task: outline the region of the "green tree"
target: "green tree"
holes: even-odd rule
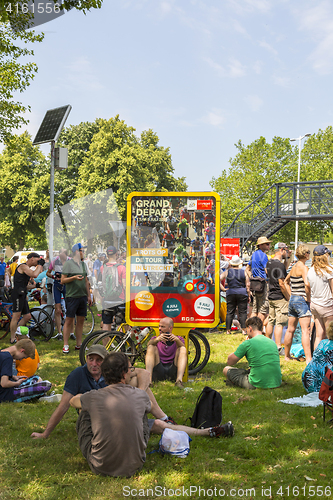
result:
[[[77,125],[70,126],[64,129],[60,135],[57,146],[68,148],[68,168],[62,171],[55,171],[55,206],[61,206],[67,204],[75,197],[79,176],[79,169],[88,153],[93,137],[100,129],[103,120],[97,119],[93,122],[82,122]]]
[[[298,146],[291,144],[288,138],[274,137],[270,145],[263,136],[246,146],[240,141],[235,145],[238,151],[235,157],[229,160],[231,167],[227,170],[223,170],[220,177],[211,179],[211,187],[221,195],[221,218],[222,224],[229,225],[239,212],[252,202],[268,188],[276,183],[285,182],[293,182],[297,181],[298,155]],[[320,131],[312,136],[305,142],[301,154],[301,181],[312,181],[328,179],[331,177],[333,158],[333,131],[331,126],[324,131]],[[305,221],[299,223],[299,239],[304,241],[319,240],[320,236],[331,230],[329,221]],[[294,241],[295,223],[291,222],[276,234],[273,239],[289,242]],[[252,213],[246,211],[240,220],[247,222],[252,218]],[[269,192],[265,198],[261,208],[268,205],[271,200]],[[259,206],[255,206],[253,215],[256,215],[260,210]]]
[[[79,168],[79,179],[75,198],[79,198],[105,189],[112,188],[118,205],[119,214],[123,220],[125,216],[127,195],[134,191],[147,191],[151,192],[166,191],[187,191],[187,186],[184,178],[175,178],[169,149],[158,145],[159,138],[152,130],[144,131],[139,138],[134,135],[135,129],[125,124],[118,116],[109,120],[99,120],[100,130],[93,136],[89,150]]]
[[[0,155],[1,182],[0,187],[0,245],[8,245],[15,249],[21,250],[25,247],[46,247],[45,229],[44,225],[49,212],[49,186],[50,182],[49,167],[44,156],[38,147],[32,145],[31,138],[27,132],[19,136],[13,136]]]
[[[25,106],[20,102],[15,101],[14,96],[14,92],[23,92],[29,86],[37,71],[37,65],[33,62],[27,62],[23,63],[18,60],[22,57],[34,56],[33,50],[27,48],[20,43],[26,44],[43,41],[44,34],[36,34],[32,31],[13,32],[9,23],[0,23],[0,141],[4,141],[10,137],[12,129],[16,129],[23,125],[28,123],[28,120],[22,115],[31,109],[29,106]]]

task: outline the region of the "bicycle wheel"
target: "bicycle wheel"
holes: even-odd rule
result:
[[[189,374],[195,368],[199,361],[201,356],[201,349],[200,344],[195,335],[193,335],[190,331],[189,335],[188,356],[188,366]]]
[[[0,314],[0,339],[2,339],[6,337],[10,330],[10,326],[11,318],[8,312],[3,309],[1,309]]]
[[[131,338],[126,335],[122,335],[118,333],[108,331],[100,335],[92,344],[99,344],[103,345],[110,352],[121,352],[125,353],[128,357],[131,363],[135,362],[136,356],[136,348],[135,344]]]
[[[54,322],[52,318],[48,312],[44,309],[41,309],[37,307],[30,310],[30,312],[32,317],[26,325],[29,329],[29,334],[31,339],[33,340],[37,337],[41,337],[41,340],[48,341],[52,336],[54,332]]]
[[[196,339],[200,346],[199,358],[195,366],[189,369],[189,375],[193,375],[197,373],[203,369],[206,365],[209,359],[210,355],[210,347],[208,339],[199,331],[193,328],[190,332],[193,344],[196,345],[192,338],[196,338]],[[194,358],[193,362],[195,360],[195,356]]]
[[[83,335],[88,335],[93,332],[95,324],[95,320],[94,315],[90,306],[88,304],[87,309],[87,315],[84,322],[83,329]]]
[[[79,355],[80,361],[83,366],[86,362],[86,357],[85,353],[94,342],[101,334],[106,332],[106,330],[97,330],[99,331],[95,331],[88,335],[83,340],[80,348]]]
[[[82,344],[80,351],[80,361],[83,365],[86,361],[86,353],[89,348],[93,345],[98,344],[102,345],[110,352],[124,352],[127,356],[128,354],[130,362],[134,362],[136,355],[136,351],[134,342],[129,338],[113,331],[101,330],[103,331],[94,332],[87,337]]]

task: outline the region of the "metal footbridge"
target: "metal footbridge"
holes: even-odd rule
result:
[[[258,237],[263,236],[269,238],[291,221],[296,220],[300,221],[309,220],[326,220],[333,219],[333,180],[320,181],[283,183],[277,183],[271,186],[238,214],[230,225],[221,225],[221,236],[225,238],[240,238],[240,252],[249,251],[251,247],[256,241]]]

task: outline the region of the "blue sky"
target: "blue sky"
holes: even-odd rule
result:
[[[151,127],[157,134],[161,145],[170,148],[176,176],[185,176],[190,190],[211,190],[208,182],[229,167],[229,158],[236,155],[235,143],[240,139],[246,145],[263,135],[270,142],[273,136],[296,137],[325,128],[333,122],[332,85],[333,57],[333,5],[330,1],[296,0],[212,0],[208,2],[197,0],[105,0],[102,8],[86,15],[74,10],[42,26],[46,36],[42,43],[34,46],[35,58],[39,71],[28,90],[18,96],[23,103],[31,106],[29,132],[34,136],[47,110],[67,104],[73,105],[66,126],[102,117],[107,119],[118,114],[139,133]],[[41,148],[46,153],[50,150],[47,144]]]

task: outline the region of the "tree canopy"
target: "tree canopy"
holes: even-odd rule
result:
[[[274,137],[270,145],[263,136],[246,146],[240,140],[236,145],[237,155],[229,160],[230,168],[223,170],[221,176],[211,179],[210,186],[221,195],[221,224],[230,224],[238,213],[242,210],[269,187],[275,183],[282,182],[293,182],[297,181],[298,155],[298,145],[293,145],[288,138]],[[313,134],[303,145],[301,153],[301,181],[313,181],[330,179],[332,175],[333,157],[333,130],[330,126],[323,130],[319,130],[317,134]],[[305,221],[299,223],[299,239],[305,241],[321,239],[326,234],[330,234],[332,224],[328,221],[319,221],[311,222]],[[277,234],[274,239],[278,238],[283,241],[289,242],[294,240],[294,229],[295,223],[291,222]],[[243,220],[248,221],[245,213]],[[271,200],[267,199],[267,204]]]
[[[90,148],[79,168],[79,178],[75,197],[79,198],[111,187],[115,195],[121,218],[125,217],[127,195],[134,191],[147,191],[151,192],[166,191],[187,191],[187,186],[184,178],[175,178],[169,149],[158,145],[159,140],[157,135],[150,129],[141,133],[140,137],[134,136],[135,129],[127,124],[117,116],[108,120],[99,120],[100,130],[93,136]]]
[[[32,31],[13,32],[9,23],[0,23],[0,141],[4,141],[10,137],[11,131],[29,122],[23,115],[25,112],[30,110],[30,106],[25,106],[20,102],[15,101],[14,97],[14,92],[22,92],[29,86],[37,71],[37,65],[33,62],[19,62],[19,58],[33,56],[34,52],[26,47],[24,45],[33,42],[42,42],[44,34],[36,34]]]
[[[22,249],[26,247],[46,247],[46,242],[44,225],[49,212],[49,189],[50,183],[49,166],[39,148],[32,145],[31,139],[27,132],[19,136],[13,136],[8,142],[0,156],[1,181],[0,186],[0,241],[2,246],[9,245],[14,249]]]

